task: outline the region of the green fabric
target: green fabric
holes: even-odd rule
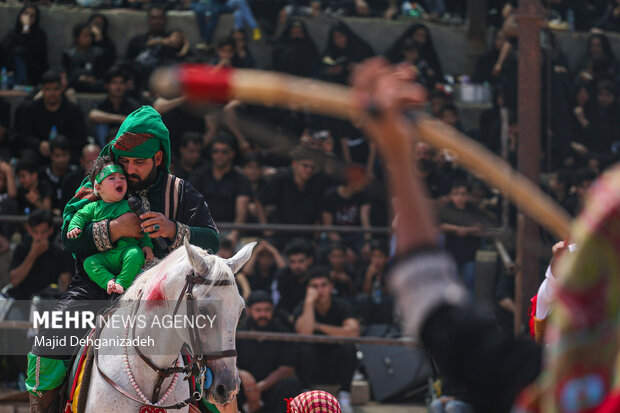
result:
[[[101,183],[105,178],[114,173],[120,173],[124,175],[124,171],[121,166],[115,164],[111,164],[103,168],[100,172],[95,179],[95,180],[97,184],[101,184]]]
[[[107,219],[114,219],[126,213],[134,213],[129,206],[127,200],[122,200],[115,203],[110,203],[100,200],[86,205],[80,210],[75,213],[69,224],[68,231],[77,228],[83,229],[88,222],[98,222]],[[146,246],[153,248],[152,242],[149,235],[145,234],[142,238],[138,240],[133,238],[121,238],[129,245],[137,245],[142,247]]]
[[[57,388],[63,384],[69,366],[70,360],[60,360],[43,357],[28,353],[27,358],[28,361],[27,376],[25,384],[28,391],[32,394],[40,397],[43,392]]]
[[[219,413],[219,411],[215,405],[208,402],[203,398],[204,399],[201,399],[202,404],[211,412],[215,413]]]
[[[119,246],[115,249],[92,255],[85,259],[84,264],[84,268],[90,279],[106,291],[109,280],[116,278],[116,282],[126,289],[130,286],[138,274],[145,261],[144,254],[140,247],[128,245],[119,241]]]
[[[211,252],[213,254],[217,253],[219,246],[219,239],[220,241],[219,233],[211,228],[205,227],[199,227],[189,226],[190,230],[190,234],[191,244],[192,244]]]
[[[145,158],[151,158],[157,150],[163,150],[163,155],[162,168],[169,174],[169,168],[171,155],[169,133],[163,122],[159,113],[149,106],[144,106],[131,113],[122,124],[117,134],[116,138],[103,148],[99,156],[111,156],[114,160],[118,156],[137,157],[141,157],[146,154]],[[84,179],[76,192],[76,196],[69,201],[65,207],[63,214],[63,234],[68,226],[73,215],[92,200],[82,196],[89,190],[92,191],[92,184],[88,179]],[[148,134],[153,136],[141,145],[129,151],[124,150],[120,147],[114,150],[112,149],[119,138],[127,133],[140,134]],[[152,153],[152,147],[159,148]]]

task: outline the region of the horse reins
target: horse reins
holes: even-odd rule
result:
[[[174,374],[181,373],[185,374],[184,380],[194,377],[200,380],[200,392],[195,387],[190,397],[173,405],[163,406],[152,404],[147,404],[133,396],[115,382],[101,370],[97,362],[98,356],[97,346],[94,350],[95,365],[102,378],[116,390],[128,398],[143,405],[164,409],[180,409],[191,403],[197,402],[203,397],[204,385],[204,374],[207,367],[205,361],[237,356],[236,348],[212,353],[203,353],[196,325],[189,329],[190,347],[194,354],[190,356],[190,362],[184,367],[173,366],[166,368],[158,368],[137,346],[133,347],[136,352],[147,365],[158,374],[158,378],[153,390],[151,399],[152,403],[156,403],[164,380]],[[182,300],[185,295],[188,314],[193,314],[194,310],[195,299],[192,292],[195,285],[227,286],[235,285],[230,279],[213,280],[197,274],[192,270],[191,274],[186,274],[186,282],[177,300],[173,313],[173,318],[177,313]],[[140,296],[131,315],[136,316],[140,303]],[[98,338],[101,331],[98,326],[94,338]],[[135,336],[135,323],[133,323],[131,335]]]

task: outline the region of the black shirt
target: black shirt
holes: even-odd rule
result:
[[[140,107],[139,103],[133,99],[125,96],[122,100],[118,110],[117,111],[114,107],[108,96],[101,102],[97,105],[97,109],[107,113],[115,114],[120,115],[128,115]]]
[[[26,300],[43,290],[51,284],[57,283],[60,274],[66,272],[73,273],[73,259],[69,253],[50,242],[48,250],[37,257],[30,271],[26,277],[18,286],[11,289],[9,294],[12,298]],[[30,250],[32,241],[29,236],[26,241],[16,246],[10,265],[10,270],[17,268],[24,261]]]
[[[331,299],[332,300],[331,305],[327,312],[323,315],[319,314],[315,308],[315,322],[332,326],[342,326],[344,320],[351,318],[355,318],[355,315],[350,305],[345,300],[332,296]],[[303,311],[303,301],[295,308],[294,315],[296,321],[301,315]],[[324,334],[319,331],[314,334]]]
[[[298,353],[296,344],[280,341],[268,341],[246,340],[237,339],[237,343],[238,357],[237,362],[239,368],[250,372],[254,377],[258,381],[262,380],[278,368],[282,366],[286,366],[295,367],[297,363]],[[245,331],[291,332],[275,320],[272,320],[266,327],[259,330],[252,328],[252,322],[248,319],[238,330]]]
[[[214,219],[219,222],[234,222],[236,210],[236,199],[240,196],[252,197],[252,190],[249,180],[242,174],[233,169],[228,172],[219,180],[214,177],[212,167],[209,165],[195,171],[190,178],[189,181],[205,198],[208,202],[211,213]]]
[[[70,165],[66,173],[62,176],[55,176],[50,165],[39,171],[39,177],[50,187],[52,200],[52,209],[58,209],[63,210],[67,201],[73,197],[74,191],[69,194],[62,193],[66,187],[64,183],[67,178],[70,174],[78,169],[75,165]]]
[[[475,236],[469,235],[461,237],[453,233],[447,233],[445,247],[447,251],[451,253],[455,261],[459,264],[474,261],[476,252],[480,246],[480,238]],[[458,209],[451,203],[440,211],[440,222],[462,226],[473,226],[477,224],[482,224],[486,222],[486,218],[481,215],[475,208],[469,205],[464,210]]]
[[[23,186],[18,187],[17,195],[18,213],[21,214],[27,214],[37,209],[36,205],[30,203],[26,197],[26,195],[28,192]],[[37,187],[37,189],[42,200],[48,197],[52,198],[52,194],[53,190],[46,181],[39,180]]]
[[[296,306],[304,300],[306,291],[305,282],[305,274],[303,279],[300,281],[290,270],[288,266],[277,271],[274,277],[276,281],[275,290],[277,297],[274,297],[274,301],[278,310],[282,309],[291,315]]]
[[[361,226],[361,206],[371,203],[363,192],[354,193],[350,198],[343,198],[338,192],[337,186],[327,190],[323,199],[323,204],[322,211],[329,212],[333,215],[333,225],[338,225]]]

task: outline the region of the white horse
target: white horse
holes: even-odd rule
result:
[[[220,318],[221,338],[209,328],[192,329],[152,330],[148,321],[145,326],[136,325],[135,329],[125,329],[129,337],[149,336],[154,338],[155,343],[175,350],[176,354],[157,354],[139,346],[136,350],[147,355],[143,357],[132,350],[113,355],[96,353],[85,411],[89,413],[108,412],[137,412],[145,405],[170,406],[187,400],[191,397],[188,382],[183,380],[187,372],[178,372],[184,365],[179,354],[184,343],[189,344],[194,358],[194,374],[198,387],[207,365],[213,374],[213,383],[204,396],[211,403],[226,404],[232,401],[238,392],[240,381],[236,365],[235,336],[238,322],[245,304],[237,289],[234,275],[248,260],[256,243],[248,243],[232,258],[224,259],[193,246],[186,241],[185,248],[178,248],[157,265],[140,275],[118,301],[124,301],[134,314],[152,320],[156,317],[179,315],[202,314],[213,310],[217,302],[221,303],[221,310],[216,314]],[[159,391],[154,390],[160,376],[153,368],[165,369],[176,365],[176,373],[165,377],[160,383]],[[103,327],[99,337],[103,339],[118,336],[112,329]],[[188,407],[181,404],[167,411],[188,412]],[[195,374],[200,367],[203,374]],[[175,305],[175,301],[180,298],[180,305]],[[220,354],[208,354],[214,350]]]

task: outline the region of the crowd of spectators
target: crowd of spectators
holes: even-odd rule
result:
[[[272,70],[345,85],[356,65],[377,52],[340,19],[330,26],[325,47],[321,50],[310,35],[304,19],[296,17],[322,14],[391,17],[406,9],[428,19],[464,18],[463,1],[438,0],[410,3],[410,10],[392,0],[316,1],[285,2],[234,0],[191,3],[203,41],[214,46],[209,50],[192,46],[182,30],[168,28],[166,8],[182,6],[173,1],[149,5],[145,32],[130,39],[126,51],[119,51],[109,35],[107,16],[97,13],[73,28],[71,46],[62,53],[62,67],[49,68],[46,30],[37,6],[25,5],[0,43],[0,67],[7,68],[15,84],[38,86],[14,111],[0,98],[0,215],[28,215],[28,225],[0,224],[0,253],[12,253],[6,295],[25,300],[55,284],[61,292],[73,272],[57,240],[51,217],[59,216],[102,147],[112,138],[127,115],[145,103],[158,110],[170,132],[173,155],[171,170],[204,195],[216,222],[326,225],[369,228],[396,225],[383,185],[383,168],[374,147],[353,123],[284,109],[246,105],[236,101],[198,113],[182,98],[168,100],[145,93],[149,75],[155,68],[186,61],[205,61],[217,66],[252,67],[257,66],[248,44],[280,25],[279,35],[272,37]],[[397,325],[386,277],[392,255],[390,238],[369,233],[256,232],[235,230],[222,232],[221,256],[231,256],[237,245],[251,238],[261,238],[252,258],[239,275],[239,286],[248,304],[248,317],[242,328],[263,331],[296,331],[303,334],[358,335],[371,330],[371,325]],[[593,29],[585,56],[573,72],[550,30],[543,30],[543,138],[544,187],[570,214],[580,213],[589,183],[620,155],[620,105],[617,99],[619,67],[608,37],[599,29],[620,30],[620,2],[555,0],[550,2],[548,27],[563,21],[579,30]],[[405,62],[416,68],[418,82],[429,90],[429,111],[441,120],[466,133],[514,165],[519,141],[516,113],[518,43],[515,36],[514,1],[488,1],[495,29],[489,50],[479,57],[472,80],[493,87],[493,107],[481,114],[479,129],[465,131],[456,103],[445,84],[445,75],[429,29],[417,21],[387,48],[385,56],[395,64]],[[455,257],[462,280],[474,293],[477,250],[487,247],[490,228],[515,226],[515,211],[504,212],[501,195],[461,169],[454,154],[421,144],[416,147],[417,171],[425,181],[441,223],[443,246]],[[294,350],[281,344],[244,342],[240,347],[244,404],[253,412],[263,406],[269,411],[284,399],[280,395],[304,385],[335,379],[341,389],[348,392],[355,365],[354,349],[344,346],[309,346]],[[509,274],[501,274],[497,287],[498,313],[514,311]],[[212,40],[218,14],[234,11],[236,24],[230,36]],[[86,114],[79,105],[76,93],[100,93],[100,102]],[[321,372],[337,365],[341,375],[324,377]],[[129,1],[121,6],[143,8],[149,2]],[[251,355],[281,354],[276,360]]]

